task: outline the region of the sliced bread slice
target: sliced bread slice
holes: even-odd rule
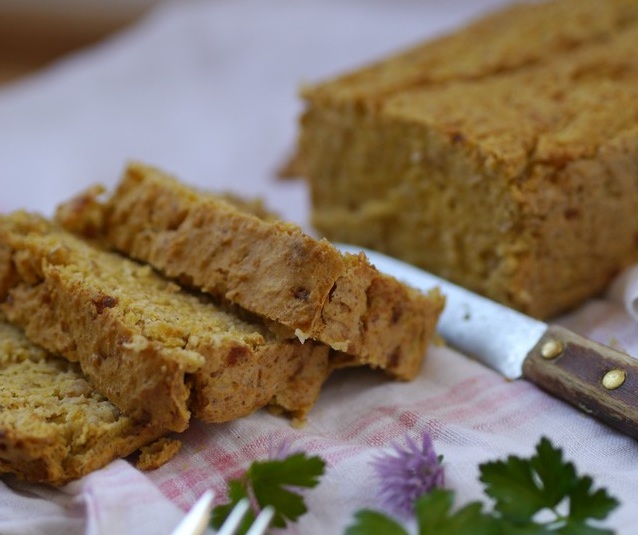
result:
[[[378,271],[363,254],[355,255],[343,254],[327,241],[313,238],[293,224],[259,217],[248,208],[219,196],[191,188],[159,170],[139,163],[132,163],[126,169],[118,187],[103,204],[98,198],[100,190],[95,188],[60,206],[57,215],[58,221],[68,229],[105,240],[112,247],[134,258],[150,264],[165,275],[224,299],[286,328],[300,340],[317,340],[354,357],[352,362],[381,368],[397,378],[412,379],[419,371],[445,300],[435,288],[425,295]]]
[[[0,473],[10,473],[26,481],[59,485],[80,477],[104,466],[114,459],[127,456],[161,436],[164,432],[147,424],[142,424],[123,414],[103,396],[95,391],[83,375],[78,364],[52,355],[29,341],[19,329],[9,324],[0,315]]]

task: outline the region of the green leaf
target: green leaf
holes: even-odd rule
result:
[[[579,522],[574,522],[570,521],[568,524],[552,532],[553,534],[566,535],[614,535],[614,531],[591,526],[585,523]]]
[[[483,513],[481,502],[472,502],[454,513],[451,512],[454,498],[454,492],[448,490],[436,489],[418,498],[415,504],[415,508],[420,535],[493,535],[501,533],[499,526],[496,520],[490,516]]]
[[[325,469],[325,462],[319,457],[310,457],[303,453],[296,453],[286,458],[259,462],[254,462],[247,473],[255,499],[261,508],[270,505],[274,507],[275,511],[273,522],[274,527],[285,527],[288,521],[295,521],[308,511],[303,496],[295,492],[294,488],[313,488],[319,483],[319,479]]]
[[[273,526],[281,528],[285,527],[288,521],[295,521],[308,511],[302,496],[296,493],[289,491],[282,487],[273,488],[269,490],[265,487],[259,486],[254,495],[261,506],[270,505],[275,508],[275,514],[272,521]]]
[[[522,523],[530,521],[536,513],[546,507],[547,503],[536,483],[531,461],[513,456],[509,456],[506,461],[497,461],[485,463],[479,466],[480,474],[480,479],[485,485],[485,493],[495,500],[495,509],[507,519],[515,523]]]
[[[449,518],[454,500],[454,494],[452,491],[443,489],[435,489],[430,492],[419,497],[415,503],[415,512],[421,533],[437,528],[437,523]]]
[[[485,485],[485,492],[495,500],[495,511],[500,514],[505,521],[510,522],[526,533],[584,533],[601,534],[609,532],[589,525],[587,521],[591,519],[602,520],[620,503],[604,489],[592,491],[592,479],[588,476],[578,476],[573,464],[564,460],[562,450],[553,446],[547,438],[542,438],[537,445],[535,454],[528,460],[510,455],[507,460],[487,463],[480,466],[481,480]],[[542,510],[550,511],[554,515],[554,519],[544,524],[536,523],[533,517]],[[557,508],[561,502],[569,502],[569,513],[565,519],[558,513]],[[535,526],[545,531],[533,531]]]
[[[319,478],[323,475],[325,467],[325,463],[319,456],[307,456],[304,452],[299,452],[291,455],[284,459],[279,459],[264,461],[258,461],[253,463],[249,471],[253,484],[259,480],[269,484],[272,483],[279,483],[297,487],[311,488],[316,486],[319,482]]]
[[[504,519],[501,518],[499,524],[501,528],[501,533],[504,535],[554,535],[556,531],[554,526],[548,526],[534,522],[523,524],[513,524]]]
[[[545,506],[549,508],[555,508],[568,494],[570,490],[575,484],[577,478],[575,469],[573,464],[563,460],[563,454],[561,450],[554,447],[548,439],[543,436],[536,448],[536,453],[530,460],[532,467],[540,482],[540,488]]]
[[[239,501],[243,498],[253,497],[261,509],[270,504],[275,510],[272,524],[276,527],[285,527],[288,521],[295,521],[307,511],[303,496],[296,492],[294,488],[314,488],[319,482],[320,477],[325,472],[325,462],[318,456],[308,456],[304,453],[295,453],[284,459],[278,459],[263,461],[254,461],[241,479],[230,480],[228,490],[228,503],[215,507],[212,514],[211,525],[215,528],[219,528]],[[255,511],[251,509],[242,524],[240,533],[245,533],[248,527],[255,517]]]
[[[569,517],[570,521],[583,521],[587,519],[595,519],[600,520],[605,519],[612,510],[616,508],[619,504],[618,500],[610,496],[605,489],[599,489],[595,491],[591,489],[593,482],[590,476],[584,476],[579,478],[570,493],[570,500]]]
[[[355,523],[347,528],[344,535],[408,535],[408,533],[402,526],[392,519],[382,513],[370,510],[360,510],[355,515]]]

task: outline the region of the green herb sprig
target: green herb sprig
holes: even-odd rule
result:
[[[228,503],[216,507],[213,511],[211,524],[216,530],[220,527],[238,502],[247,497],[253,507],[245,517],[239,533],[245,533],[254,520],[258,511],[269,505],[275,509],[272,525],[278,528],[286,527],[288,522],[294,522],[308,511],[303,496],[297,489],[312,488],[316,486],[325,469],[325,463],[320,457],[307,455],[301,452],[292,454],[282,459],[275,459],[253,462],[241,478],[228,481]]]
[[[593,489],[592,477],[578,475],[573,464],[565,461],[561,450],[553,446],[547,438],[542,438],[536,447],[536,453],[528,459],[510,455],[506,460],[483,463],[479,466],[480,476],[486,494],[494,502],[492,511],[484,511],[482,502],[473,502],[457,510],[453,510],[454,492],[449,490],[435,489],[422,495],[415,501],[414,510],[419,535],[540,535],[549,534],[572,535],[611,535],[612,531],[593,525],[592,521],[605,519],[619,504],[618,500],[610,496],[605,489]],[[346,530],[346,535],[408,535],[406,529],[396,521],[382,513],[370,510],[362,510],[355,515],[355,523]]]
[[[603,488],[594,489],[592,477],[578,475],[573,464],[564,460],[562,450],[553,446],[549,439],[542,437],[530,458],[513,456],[479,465],[480,477],[485,493],[492,503],[492,510],[485,510],[482,502],[476,501],[454,510],[455,492],[437,487],[424,492],[414,501],[413,512],[419,535],[612,535],[611,531],[595,525],[595,521],[603,521],[620,503]],[[243,498],[248,498],[253,507],[245,519],[240,533],[245,533],[259,511],[269,504],[276,510],[272,526],[282,528],[308,512],[301,490],[316,487],[325,470],[325,462],[319,457],[298,452],[282,458],[253,462],[241,478],[230,480],[228,488],[229,502],[214,509],[211,525],[218,529],[235,505]],[[354,523],[346,529],[345,535],[408,535],[406,528],[393,518],[382,512],[364,509],[355,514]],[[406,469],[417,469],[433,465],[434,452],[428,437],[424,437],[421,448],[414,442],[409,443],[409,448],[389,457],[390,475],[401,476],[403,463]],[[398,492],[411,492],[413,488],[396,481],[388,487]],[[420,470],[427,478],[433,477],[431,472]],[[412,456],[421,458],[415,464]],[[382,475],[389,472],[380,469]]]

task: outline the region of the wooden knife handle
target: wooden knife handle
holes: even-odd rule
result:
[[[599,344],[559,326],[550,326],[539,342],[528,355],[523,364],[523,376],[551,394],[579,408],[634,438],[638,438],[638,360],[628,355]]]

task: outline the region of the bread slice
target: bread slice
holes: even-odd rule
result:
[[[78,478],[104,466],[114,459],[127,456],[161,436],[164,432],[147,424],[141,424],[124,415],[111,403],[92,388],[76,364],[50,354],[30,342],[19,329],[10,325],[0,316],[0,473],[10,473],[26,481],[59,485]]]
[[[418,373],[445,300],[436,289],[425,295],[378,271],[363,255],[342,254],[326,240],[318,240],[304,233],[296,225],[260,218],[249,211],[218,196],[193,189],[157,169],[134,162],[125,171],[118,187],[103,205],[98,204],[95,190],[64,204],[58,211],[58,220],[69,229],[91,236],[100,235],[114,248],[136,259],[149,263],[165,275],[224,299],[286,328],[301,340],[316,340],[353,356],[353,362],[378,367],[399,378],[410,379]]]
[[[329,347],[279,338],[259,321],[244,319],[222,310],[202,295],[191,294],[155,273],[151,268],[101,249],[67,232],[42,217],[24,212],[16,212],[0,218],[0,305],[11,322],[23,328],[32,341],[79,364],[94,386],[125,414],[163,430],[183,431],[187,426],[191,413],[208,422],[229,421],[272,402],[301,417],[311,407],[332,367]]]
[[[305,110],[300,123],[299,159],[310,188],[313,226],[330,239],[351,242],[396,256],[539,318],[555,315],[600,292],[623,267],[638,259],[638,201],[635,178],[638,174],[638,64],[635,57],[638,40],[638,3],[634,0],[560,0],[513,4],[460,29],[341,76],[304,88]]]

